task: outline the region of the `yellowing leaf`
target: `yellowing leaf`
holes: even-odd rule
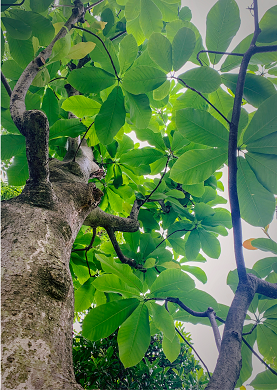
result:
[[[241,386],[240,389],[241,390],[246,390],[245,386]]]
[[[79,43],[71,47],[66,57],[72,59],[80,59],[84,57],[88,54],[95,48],[96,44],[92,42],[79,42]]]
[[[249,238],[251,239],[246,240],[243,242],[243,246],[245,249],[252,250],[256,250],[258,249],[251,245],[252,240],[254,240],[254,238]]]
[[[166,263],[162,263],[161,266],[169,269],[178,269],[182,268],[179,266],[181,265],[174,262],[164,262]]]
[[[100,21],[95,21],[91,26],[91,27],[99,30],[103,30],[105,27],[107,23],[108,22]]]
[[[53,25],[53,26],[55,30],[55,35],[59,34],[58,33],[64,25],[64,22],[58,22],[54,24]]]

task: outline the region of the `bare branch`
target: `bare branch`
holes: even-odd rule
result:
[[[207,314],[211,324],[211,328],[212,327],[218,352],[220,352],[221,342],[221,337],[219,331],[218,326],[216,322],[216,318],[215,311],[212,309],[214,308],[209,307],[207,311]]]
[[[133,268],[146,272],[146,271],[141,264],[137,264],[133,259],[127,257],[123,254],[117,241],[113,229],[109,227],[105,227],[106,230],[108,234],[112,244],[115,250],[118,257],[122,263],[130,265]]]
[[[99,4],[105,0],[100,0],[98,1],[93,4],[86,7],[85,11],[89,11],[91,9],[95,6]]]
[[[136,219],[130,218],[125,218],[109,214],[105,212],[99,208],[96,208],[90,213],[84,222],[85,225],[93,227],[100,227],[107,228],[111,227],[114,231],[129,232],[136,232],[139,228],[139,223]]]
[[[203,66],[203,65],[199,57],[200,54],[203,53],[211,53],[218,54],[229,55],[238,56],[242,56],[245,54],[241,53],[234,53],[226,52],[222,52],[207,50],[202,50],[200,51],[199,51],[197,55],[197,59],[201,66]]]
[[[268,282],[262,279],[260,279],[253,275],[251,275],[251,278],[255,278],[257,281],[258,286],[257,287],[257,293],[262,294],[268,298],[277,299],[277,284]]]
[[[7,80],[2,71],[1,72],[1,80],[9,96],[11,97],[12,91],[10,86]]]

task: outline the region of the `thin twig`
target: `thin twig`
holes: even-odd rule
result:
[[[257,323],[255,323],[250,331],[245,333],[242,333],[242,336],[250,335],[255,329],[257,327]]]
[[[230,125],[231,122],[211,103],[208,99],[203,96],[200,92],[186,84],[183,80],[177,77],[173,76],[170,77],[174,79],[175,79],[180,82],[187,88],[195,92],[205,100],[210,106],[214,108],[221,117]]]
[[[90,9],[104,1],[105,0],[100,0],[95,3],[89,6],[85,9],[85,11],[89,11]]]
[[[23,0],[19,3],[15,4],[6,4],[5,3],[3,4],[2,2],[1,6],[11,6],[9,7],[14,6],[20,6],[24,4],[25,0]]]
[[[110,41],[112,41],[123,35],[128,31],[125,30],[121,32],[114,36],[115,37],[110,38]]]
[[[81,140],[77,148],[72,161],[75,162],[76,157],[79,150],[84,139],[91,127],[94,123],[94,120],[87,129],[82,138],[81,139]]]
[[[205,368],[208,374],[209,378],[211,378],[210,372],[209,371],[206,365],[199,355],[195,349],[192,345],[192,344],[187,341],[186,339],[178,329],[176,326],[175,329],[180,336],[185,342],[194,352]],[[165,307],[168,312],[169,312],[168,307],[168,303],[169,302],[165,301]]]
[[[239,53],[222,52],[207,50],[202,50],[200,51],[199,51],[197,55],[197,59],[201,66],[203,66],[203,65],[199,57],[199,54],[202,53],[211,53],[215,54],[230,55],[238,56],[242,56],[245,54]]]
[[[12,91],[12,90],[7,80],[2,71],[1,72],[1,80],[9,96],[11,97]]]
[[[88,30],[84,28],[76,26],[72,26],[72,28],[78,29],[86,32],[96,37],[102,44],[104,48],[108,55],[116,76],[119,81],[120,79],[118,75],[117,71],[115,67],[115,65],[109,52],[105,44],[101,38],[96,34],[95,34]]]
[[[87,252],[92,248],[96,235],[96,228],[93,228],[93,233],[92,238],[89,245],[87,247],[83,248],[73,249],[72,252],[86,251],[85,252],[85,256],[87,265],[89,272],[90,277],[92,277],[90,268],[87,256]]]
[[[156,249],[165,241],[171,236],[177,232],[188,232],[196,229],[196,227],[193,227],[195,228],[189,230],[185,229],[180,229],[175,231],[171,233],[158,244],[155,249]]]
[[[244,337],[242,337],[242,340],[245,344],[259,360],[259,361],[267,367],[273,374],[277,376],[277,372],[273,369],[258,355],[253,349],[250,344],[246,341]]]
[[[53,79],[48,82],[50,83],[56,80],[63,79],[67,79],[67,77],[57,77]]]

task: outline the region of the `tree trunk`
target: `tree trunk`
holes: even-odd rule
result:
[[[73,286],[69,266],[71,247],[84,220],[89,213],[100,201],[102,193],[92,184],[87,184],[88,175],[84,173],[84,163],[87,158],[84,154],[78,163],[54,161],[50,162],[50,178],[54,199],[52,207],[32,205],[32,197],[28,198],[28,187],[19,197],[3,202],[2,209],[2,336],[2,389],[31,390],[82,389],[75,381],[72,360],[72,333],[74,310]],[[43,202],[44,190],[35,195],[36,203]],[[90,171],[95,170],[97,166],[92,161]]]

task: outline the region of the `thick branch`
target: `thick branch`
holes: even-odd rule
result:
[[[257,283],[257,290],[256,292],[265,296],[269,298],[276,299],[277,299],[277,285],[275,282],[274,284],[258,278],[256,276],[252,275],[251,274],[251,278],[256,279]]]
[[[79,0],[74,1],[75,8],[73,8],[71,17],[68,20],[63,28],[59,32],[49,45],[49,46],[42,51],[24,70],[12,92],[10,106],[11,117],[21,133],[25,136],[26,134],[25,130],[23,126],[23,115],[26,109],[25,104],[25,97],[28,90],[33,80],[40,70],[40,67],[44,65],[46,60],[51,56],[52,50],[54,45],[57,41],[65,36],[75,23],[80,22],[84,22],[84,10],[83,3]]]
[[[12,91],[10,86],[7,80],[2,71],[1,72],[1,80],[9,96],[11,97]]]
[[[89,214],[84,223],[84,224],[88,226],[95,227],[111,228],[115,231],[128,232],[136,232],[139,228],[139,222],[135,219],[129,218],[125,218],[109,214],[105,212],[99,208],[96,208]]]

